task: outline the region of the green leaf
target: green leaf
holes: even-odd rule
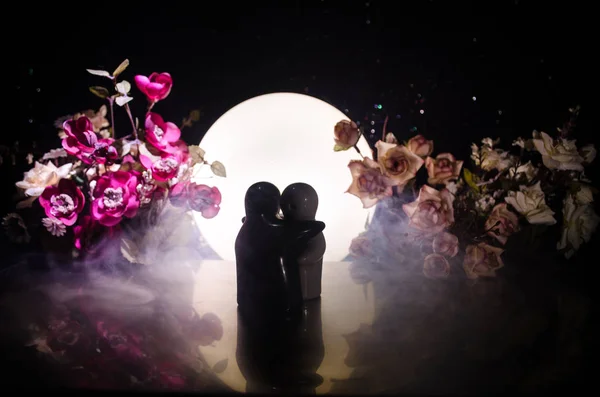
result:
[[[475,177],[469,169],[465,168],[463,168],[463,177],[465,181],[474,191],[479,192],[480,190],[475,181]]]
[[[86,69],[87,72],[93,75],[95,75],[105,77],[111,77],[111,76],[107,71],[101,70]]]
[[[214,174],[221,177],[226,177],[226,171],[224,165],[218,161],[214,161],[211,165],[211,169]]]
[[[345,151],[349,149],[348,147],[345,147],[337,144],[335,145],[333,150],[336,152],[343,151]]]
[[[125,59],[115,70],[113,73],[113,76],[116,77],[124,71],[129,65],[129,60],[127,59]]]
[[[213,366],[212,370],[217,374],[221,373],[225,371],[228,365],[228,359],[226,358],[218,362]]]
[[[110,92],[105,88],[100,86],[89,87],[90,92],[91,92],[95,95],[103,99],[105,99],[110,96]]]
[[[192,110],[188,116],[190,120],[196,122],[200,119],[201,115],[201,111],[199,110]]]

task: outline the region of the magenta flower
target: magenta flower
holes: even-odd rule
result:
[[[68,154],[75,156],[79,159],[88,164],[92,163],[91,156],[95,150],[98,140],[93,128],[91,121],[86,117],[81,117],[76,120],[69,120],[63,123],[63,128],[67,136],[63,139],[62,144],[63,147]]]
[[[140,154],[139,158],[141,163],[146,169],[151,170],[154,180],[162,182],[167,181],[177,176],[181,160],[180,155],[164,153],[161,157],[153,159],[147,156]]]
[[[200,212],[203,217],[209,219],[215,217],[218,213],[220,209],[219,205],[221,202],[221,194],[217,187],[211,187],[202,184],[190,183],[187,190],[188,202],[191,209],[195,211]]]
[[[85,202],[85,198],[83,193],[72,180],[66,179],[61,179],[57,186],[52,186],[46,187],[39,199],[40,204],[44,209],[46,214],[49,218],[58,220],[65,225],[70,226],[76,222],[78,215],[83,209]]]
[[[108,138],[105,139],[101,139],[96,143],[94,152],[91,157],[95,161],[100,164],[110,164],[120,157],[116,149],[112,144],[115,140]]]
[[[139,199],[136,194],[136,189],[138,182],[136,176],[124,171],[117,171],[103,175],[99,178],[93,192],[93,199],[91,212],[94,219],[98,221],[101,225],[110,227],[118,224],[123,217],[131,218],[135,216],[140,205]]]
[[[146,95],[150,102],[155,102],[165,99],[169,94],[172,87],[173,81],[169,73],[158,73],[154,72],[149,77],[141,75],[135,76],[135,81],[139,90]]]
[[[157,149],[163,152],[169,152],[171,153],[177,149],[173,144],[179,140],[181,133],[178,127],[173,123],[169,122],[165,122],[159,114],[150,112],[146,116],[145,124],[146,138],[147,142]]]

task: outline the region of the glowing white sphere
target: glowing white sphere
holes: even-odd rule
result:
[[[360,199],[345,192],[351,184],[352,178],[347,166],[350,159],[360,160],[360,156],[354,149],[343,152],[334,152],[333,129],[338,120],[349,120],[341,111],[323,101],[310,96],[292,93],[274,93],[256,97],[243,102],[228,111],[213,124],[200,143],[200,147],[206,151],[206,160],[210,162],[218,160],[226,166],[227,178],[216,177],[209,179],[198,178],[196,182],[218,187],[222,195],[221,210],[214,219],[205,219],[195,213],[196,221],[209,246],[224,260],[235,260],[234,244],[245,214],[244,199],[247,189],[256,182],[265,181],[273,183],[282,192],[289,185],[296,182],[303,182],[312,185],[320,197],[317,219],[327,223],[324,232],[327,244],[324,261],[341,261],[347,256],[351,240],[363,231],[370,210],[363,209]],[[370,157],[370,150],[365,138],[361,137],[358,146],[362,154]]]

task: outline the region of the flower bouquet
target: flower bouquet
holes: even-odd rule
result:
[[[594,145],[577,146],[571,135],[579,109],[571,109],[572,117],[554,138],[544,132],[534,131],[531,139],[520,138],[513,142],[513,151],[498,148],[499,140],[483,139],[480,145],[472,144],[471,166],[467,168],[450,153],[440,153],[433,157],[434,143],[419,134],[401,145],[392,133],[384,133],[384,138],[376,143],[373,158],[352,161],[348,164],[353,180],[347,192],[358,197],[366,209],[379,204],[374,218],[363,233],[353,240],[350,249],[355,261],[354,272],[365,277],[365,263],[385,263],[389,265],[404,261],[416,263],[426,278],[441,278],[462,275],[471,280],[494,277],[504,265],[502,257],[508,242],[513,236],[534,246],[541,244],[543,233],[551,235],[551,228],[561,228],[556,248],[568,259],[591,237],[600,219],[593,209],[593,196],[597,191],[586,177],[584,170],[596,157]],[[334,128],[336,151],[354,148],[361,133],[356,123],[341,120]],[[419,183],[417,176],[421,169],[427,170],[426,183]]]
[[[168,72],[135,76],[135,84],[147,100],[146,112],[141,119],[134,117],[131,108],[131,83],[120,78],[130,63],[126,60],[111,73],[101,70],[87,71],[107,81],[111,87],[93,86],[89,91],[108,102],[97,111],[86,111],[62,118],[57,123],[62,146],[43,155],[17,184],[23,199],[18,202],[17,211],[4,217],[3,225],[14,242],[25,243],[41,242],[44,253],[60,250],[62,267],[42,276],[27,275],[18,292],[4,299],[6,314],[15,316],[14,333],[29,335],[25,344],[51,360],[60,384],[79,387],[125,387],[190,389],[207,386],[216,381],[197,350],[197,345],[208,345],[221,338],[223,330],[219,319],[213,314],[198,315],[193,309],[193,279],[190,265],[202,257],[195,250],[201,244],[189,213],[194,210],[209,219],[218,215],[221,195],[218,189],[195,181],[202,168],[208,168],[218,177],[226,177],[225,167],[219,162],[208,163],[201,148],[181,141],[181,130],[199,119],[199,111],[192,111],[179,127],[152,110],[169,95],[174,81]],[[125,110],[130,125],[121,134],[116,131],[114,111],[119,107]],[[193,250],[182,253],[181,248]]]

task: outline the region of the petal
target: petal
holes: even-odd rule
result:
[[[387,143],[380,140],[381,141],[376,142],[375,146],[377,150],[378,159],[379,158],[383,157],[389,150],[394,148],[398,146],[395,144]]]
[[[220,208],[217,204],[213,206],[209,206],[205,208],[201,211],[202,216],[207,219],[210,219],[215,217],[219,212]]]
[[[181,131],[180,130],[174,123],[168,122],[166,123],[165,124],[166,129],[164,132],[164,139],[169,142],[175,142],[179,139],[181,135]]]
[[[143,92],[144,93],[146,93],[146,87],[150,82],[149,78],[146,76],[140,75],[136,75],[134,78],[136,84],[139,90]]]

